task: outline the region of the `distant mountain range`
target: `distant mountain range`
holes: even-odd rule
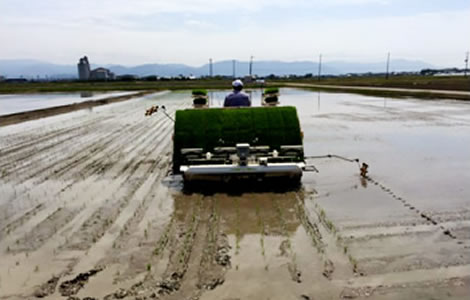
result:
[[[0,75],[9,78],[19,77],[30,78],[44,77],[55,78],[77,78],[77,68],[76,64],[66,65],[61,65],[35,60],[0,60]],[[135,66],[109,65],[94,65],[93,63],[92,68],[100,66],[106,67],[117,75],[131,74],[141,76],[155,75],[164,77],[168,77],[182,75],[206,76],[209,72],[209,64],[198,67],[194,67],[181,64],[146,64]],[[281,62],[283,61],[255,61],[253,64],[253,75],[266,76],[271,74],[280,75],[287,75],[291,74],[302,75],[309,73],[317,74],[318,70],[318,63],[309,61]],[[361,63],[341,61],[330,61],[322,64],[322,74],[327,75],[337,75],[351,73],[365,73],[369,72],[378,73],[385,71],[385,62],[369,63]],[[410,72],[428,68],[437,68],[427,62],[399,59],[390,61],[390,72]],[[232,60],[227,61],[213,62],[213,71],[214,75],[232,75]],[[249,73],[249,63],[245,61],[236,61],[236,77],[243,77]]]

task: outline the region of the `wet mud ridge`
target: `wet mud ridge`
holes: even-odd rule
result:
[[[95,275],[99,272],[102,271],[102,268],[96,268],[84,273],[81,273],[71,280],[66,281],[60,284],[59,289],[59,293],[63,296],[67,296],[76,295],[81,288],[87,283],[90,277]]]

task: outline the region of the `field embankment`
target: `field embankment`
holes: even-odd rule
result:
[[[0,83],[0,94],[29,93],[67,92],[76,92],[89,91],[94,92],[117,91],[149,91],[172,90],[182,90],[200,88],[225,89],[231,88],[231,80],[227,79],[215,79],[213,80],[203,79],[197,80],[182,80],[160,81],[120,81],[98,82],[82,82],[78,81],[50,82],[36,82],[14,83]],[[255,85],[246,84],[247,87],[252,87]]]
[[[470,77],[402,76],[392,76],[387,79],[383,77],[373,76],[349,77],[342,77],[322,78],[319,82],[316,78],[268,79],[266,84],[289,87],[306,87],[318,90],[339,91],[358,93],[366,95],[395,97],[410,96],[422,98],[448,98],[466,100],[470,100]],[[139,81],[84,82],[76,81],[50,82],[0,83],[0,94],[29,93],[64,92],[75,92],[90,91],[94,92],[115,91],[141,91],[182,90],[199,88],[216,89],[229,89],[231,85],[231,79],[222,79],[215,78],[211,79],[179,80]],[[245,88],[263,88],[264,84],[245,82]]]
[[[342,77],[315,79],[300,79],[286,80],[270,82],[271,85],[275,85],[289,87],[300,87],[318,90],[348,92],[374,96],[397,97],[413,97],[429,99],[447,99],[470,100],[470,77],[443,77],[421,76],[397,76],[387,78],[381,77]]]

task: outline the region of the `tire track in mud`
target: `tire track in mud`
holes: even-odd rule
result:
[[[208,216],[205,213],[204,206],[206,205],[204,197],[200,196],[193,205],[192,214],[187,214],[184,227],[180,227],[178,235],[180,239],[179,243],[174,247],[174,251],[170,255],[169,262],[160,282],[157,285],[159,289],[158,292],[159,295],[170,295],[179,292],[182,287],[186,275],[195,275],[187,273],[190,268],[190,259],[193,266],[191,270],[194,274],[194,267],[199,264],[194,262],[197,258],[196,256],[202,252],[203,243],[202,242],[203,238],[200,232],[205,232],[206,226],[204,223],[204,218]],[[176,297],[180,299],[182,297]],[[199,251],[199,253],[194,252]]]
[[[73,228],[81,230],[81,220],[85,221],[89,218],[88,213],[93,214],[94,208],[90,210],[86,209],[85,203],[89,203],[94,199],[80,199],[79,194],[80,186],[85,187],[86,183],[90,184],[95,179],[109,177],[111,168],[119,174],[122,169],[122,174],[114,178],[118,181],[122,182],[125,187],[120,189],[121,196],[128,194],[147,178],[151,174],[159,177],[165,175],[160,171],[167,168],[171,151],[166,149],[170,142],[171,126],[169,120],[163,117],[146,120],[135,126],[135,130],[130,132],[124,136],[119,137],[119,141],[115,145],[119,147],[108,161],[114,163],[103,172],[99,172],[99,167],[95,168],[90,164],[83,163],[73,168],[74,172],[77,167],[90,167],[88,171],[90,175],[83,183],[79,180],[72,185],[70,191],[63,191],[57,186],[52,188],[57,190],[56,199],[37,199],[43,202],[31,207],[31,209],[18,219],[14,219],[15,226],[11,226],[10,230],[15,231],[13,227],[19,229],[21,225],[25,228],[8,237],[9,245],[19,246],[11,251],[26,251],[33,250],[35,259],[43,255],[47,256],[46,252],[54,249],[54,257],[68,256],[68,250],[58,247],[65,238],[69,238],[78,232]],[[131,224],[137,224],[140,217],[140,212],[144,211],[145,206],[135,211],[127,210],[126,214],[133,216],[131,221],[126,222],[126,216],[118,218],[127,226]],[[125,151],[129,158],[130,163],[123,165],[119,158],[119,153]],[[101,200],[92,206],[99,207],[99,202],[103,203],[102,192],[98,194],[94,188],[92,198]],[[72,270],[74,265],[80,264],[81,259],[73,261],[71,264],[63,265],[68,269]],[[50,226],[51,223],[64,225],[58,231]],[[109,158],[110,151],[103,151],[100,156]],[[123,243],[126,239],[124,235],[133,236],[135,232],[131,232],[121,236]],[[73,204],[71,208],[68,204],[59,210],[60,204],[64,202]],[[51,178],[42,178],[46,187]],[[35,237],[39,238],[30,243],[26,241]],[[97,153],[92,153],[91,158],[97,159]],[[98,128],[97,137],[104,131]],[[15,244],[16,236],[20,237],[19,243]],[[137,198],[135,194],[129,196],[133,200]],[[157,164],[160,159],[164,160],[163,164]],[[89,142],[94,137],[87,135]],[[112,152],[116,147],[108,147]],[[45,228],[52,229],[47,232],[43,231]],[[137,155],[141,160],[132,158]],[[32,189],[38,190],[37,186]],[[54,270],[58,270],[56,265]]]
[[[72,185],[83,178],[91,176],[99,172],[102,173],[112,168],[119,159],[119,157],[112,159],[114,155],[124,153],[124,148],[127,147],[129,140],[132,140],[132,150],[128,152],[131,153],[137,148],[142,146],[141,141],[151,142],[151,137],[153,133],[149,129],[149,127],[143,128],[138,125],[134,127],[141,130],[135,133],[133,129],[128,130],[129,136],[123,136],[119,135],[119,139],[113,140],[110,144],[103,148],[92,157],[86,157],[85,160],[92,160],[81,169],[73,174],[71,175],[76,178],[78,173],[80,176],[69,184]],[[162,118],[155,126],[165,122]],[[108,148],[114,148],[111,152],[106,152]],[[137,133],[138,139],[131,139]],[[54,177],[60,178],[60,174],[54,174]],[[124,173],[125,169],[116,172],[119,173]],[[168,127],[164,127],[160,132],[165,130]],[[114,143],[118,145],[118,147],[113,147]],[[64,170],[62,174],[67,173]],[[102,162],[106,160],[106,164]]]
[[[28,199],[29,197],[29,193],[31,193],[33,188],[37,189],[43,184],[48,184],[48,179],[50,178],[43,178],[43,179],[35,183],[34,187],[29,190],[30,191],[25,191],[24,194],[28,193]],[[52,193],[57,195],[61,190],[61,189],[57,188],[55,192],[53,190]],[[80,150],[79,152],[75,152],[74,155],[80,154],[81,152]],[[43,202],[44,203],[49,202],[46,198]],[[68,170],[69,169],[70,169],[74,166],[69,166]],[[15,210],[19,211],[17,210],[21,211],[21,209],[15,209]],[[12,214],[10,214],[11,217],[15,216]],[[16,200],[17,203],[18,199],[13,199]],[[52,165],[54,165],[53,163]],[[4,209],[6,209],[5,207]]]
[[[163,116],[156,120],[153,125],[148,125],[149,121],[147,120],[149,119],[143,120],[129,128],[125,129],[119,128],[127,135],[122,135],[120,131],[116,132],[118,139],[109,142],[112,143],[105,146],[102,146],[93,152],[99,151],[104,152],[106,149],[112,147],[115,143],[120,147],[115,147],[114,151],[102,155],[108,158],[118,152],[122,152],[123,147],[126,145],[125,141],[133,140],[134,148],[141,146],[139,142],[141,140],[146,140],[148,136],[152,135],[151,129],[162,124],[163,123],[168,124],[168,120],[166,120]],[[67,172],[74,165],[70,165],[69,167],[65,169],[60,172],[55,172],[53,177],[59,177]],[[96,158],[96,154],[94,154],[95,159],[89,164],[87,166],[93,166],[99,163],[103,160],[101,156]],[[86,160],[87,156],[81,159]],[[137,139],[135,138],[137,135]],[[123,141],[121,140],[126,139]]]
[[[128,264],[134,269],[136,268],[135,264],[144,261],[145,257],[139,256],[144,253],[141,243],[132,243],[140,238],[134,235],[136,227],[139,223],[140,219],[139,215],[143,215],[143,210],[153,198],[153,187],[155,183],[159,182],[164,174],[155,172],[153,176],[147,178],[144,182],[132,196],[130,203],[120,211],[118,217],[114,220],[112,225],[99,240],[92,244],[86,251],[85,255],[80,258],[74,266],[74,273],[81,272],[85,272],[90,269],[102,268],[113,263],[117,263],[125,265]],[[168,162],[168,156],[157,164],[153,165],[150,170],[163,167]],[[126,247],[119,247],[119,239],[122,243],[127,242]],[[152,247],[146,247],[148,255],[152,254]],[[86,286],[82,285],[85,289],[84,293],[86,294]],[[133,240],[128,238],[133,236]]]
[[[101,238],[124,208],[127,206],[137,190],[141,187],[152,172],[157,168],[158,164],[156,163],[145,171],[143,175],[135,179],[135,182],[132,181],[134,175],[141,166],[143,161],[141,157],[140,160],[133,165],[123,181],[125,183],[129,182],[130,188],[125,185],[120,188],[124,190],[124,196],[114,203],[110,203],[99,208],[94,212],[82,226],[80,231],[75,233],[72,240],[64,246],[67,249],[87,250],[97,239]],[[153,150],[161,146],[157,143]],[[138,159],[138,154],[133,159],[133,161]],[[126,167],[123,172],[128,169]],[[153,152],[154,151],[150,151],[149,154]],[[90,236],[92,240],[89,240]]]
[[[279,247],[280,253],[281,251],[281,256],[285,256],[288,257],[289,261],[287,265],[288,270],[292,280],[295,282],[300,283],[302,282],[302,273],[297,263],[296,254],[293,249],[292,243],[289,235],[285,218],[279,202],[280,201],[278,197],[273,197],[272,200],[275,213],[276,212],[283,241],[281,243]],[[291,195],[285,195],[289,197],[294,197]]]
[[[297,204],[295,208],[298,218],[305,230],[310,237],[313,245],[315,249],[316,248],[318,253],[323,253],[325,246],[322,239],[323,239],[322,235],[316,222],[312,221],[306,213],[305,206],[300,196],[296,196],[297,200]]]
[[[97,151],[103,151],[109,146],[114,143],[119,141],[114,139],[120,135],[124,128],[118,128],[114,131],[104,136],[102,135],[97,135],[96,140],[102,143],[97,145],[94,141],[80,150],[74,152],[73,156],[67,156],[63,158],[58,161],[54,161],[50,164],[45,166],[41,169],[29,175],[25,180],[27,180],[38,177],[39,174],[43,174],[46,170],[51,170],[56,177],[59,177],[77,165],[84,161],[90,157],[87,153],[82,153],[86,150],[90,150],[92,154]],[[65,163],[73,159],[72,163],[67,164],[61,168],[60,167],[57,171],[56,166],[60,165],[63,161]],[[139,124],[135,124],[134,127],[137,128],[141,125]],[[46,175],[43,180],[49,179],[47,175]],[[78,154],[79,158],[75,158]]]
[[[97,133],[91,136],[95,138],[95,140],[91,139],[89,145],[84,147],[85,148],[77,149],[71,154],[69,150],[77,147],[71,147],[66,144],[63,150],[59,153],[66,156],[62,158],[58,157],[54,157],[54,161],[45,167],[42,166],[42,164],[37,164],[37,168],[42,168],[38,171],[29,170],[29,173],[26,174],[26,179],[23,179],[26,181],[37,176],[37,175],[42,173],[50,169],[53,171],[54,167],[58,166],[62,163],[64,163],[71,159],[77,155],[81,154],[90,148],[99,147],[95,142],[98,141],[102,142],[102,139],[105,138],[104,140],[112,134],[106,135],[103,137],[101,133]],[[33,183],[36,186],[42,183],[48,179],[46,176],[41,179]],[[86,139],[90,137],[85,136]],[[29,190],[24,191],[28,192]],[[17,182],[20,183],[22,182]]]
[[[64,226],[74,218],[81,210],[81,208],[69,209],[60,207],[45,219],[35,226],[32,230],[27,233],[22,237],[16,241],[15,245],[11,246],[12,247],[8,246],[7,252],[11,252],[15,254],[21,252],[28,252],[33,251],[37,249],[41,246],[49,239],[58,232],[58,230]]]
[[[265,266],[265,270],[268,270],[269,267],[266,256],[265,243],[265,236],[271,233],[267,230],[270,230],[266,226],[265,222],[261,214],[260,210],[259,203],[256,203],[255,211],[259,233],[260,238],[259,240],[262,258],[263,259],[263,263]],[[255,196],[253,200],[253,201],[257,202],[257,200]]]
[[[1,161],[9,160],[9,154],[13,154],[16,156],[23,152],[27,152],[23,157],[16,160],[19,160],[30,157],[30,153],[37,153],[38,151],[37,146],[42,142],[46,142],[50,141],[55,138],[64,136],[77,130],[85,130],[89,126],[103,121],[103,119],[96,119],[84,123],[80,123],[70,128],[62,128],[39,136],[32,140],[31,139],[31,135],[26,136],[24,139],[28,141],[15,144],[2,149],[1,149],[0,153],[2,157]],[[0,167],[3,167],[14,162],[8,162],[0,165]],[[14,138],[17,139],[19,135],[14,135]],[[41,151],[44,149],[40,149],[40,153]],[[35,148],[31,150],[30,148]]]
[[[88,165],[91,169],[94,165],[94,164],[102,159],[103,158],[99,157],[92,162]],[[114,151],[112,153],[107,155],[108,158],[115,153],[119,152],[122,149],[118,147],[116,147]],[[161,124],[162,121],[167,123],[168,125],[168,120],[162,119],[160,119],[156,125]],[[126,144],[124,143],[126,142],[122,141],[118,144],[122,146]],[[76,183],[76,182],[81,179],[78,179],[68,185],[72,185]],[[68,169],[70,169],[74,166],[69,166]],[[168,128],[166,126],[163,130],[163,131]],[[99,169],[100,167],[99,165],[98,167],[94,169]],[[88,174],[88,176],[91,176],[93,174]],[[42,181],[45,182],[46,182],[47,179],[46,179]],[[65,189],[63,188],[60,190],[62,191]],[[138,143],[136,147],[140,145]],[[171,131],[168,131],[168,135],[170,132]],[[103,156],[105,155],[107,154],[103,154]],[[80,151],[81,152],[76,152],[78,153],[82,152]]]
[[[300,195],[296,194],[297,201],[296,210],[298,216],[304,228],[310,237],[313,245],[317,250],[323,262],[323,268],[322,272],[323,276],[330,280],[333,279],[334,273],[338,273],[341,277],[349,276],[353,274],[363,276],[365,275],[364,271],[359,268],[356,258],[352,255],[347,247],[343,245],[343,239],[333,222],[327,217],[325,212],[314,200],[313,195],[305,197],[303,201]],[[317,222],[313,221],[314,217],[308,214],[308,211],[312,211],[317,216]],[[305,200],[310,200],[313,205],[307,210]]]
[[[19,221],[17,224],[12,224],[15,225],[19,225],[24,223],[28,219],[37,213],[40,208],[42,208],[42,206],[36,206],[36,208],[34,212],[34,214],[31,214],[26,217],[28,218],[23,218],[20,223]],[[14,230],[16,226],[10,226],[12,227],[8,227],[7,231],[8,231],[9,234],[9,231]]]
[[[149,265],[148,272],[144,279],[127,290],[119,290],[109,295],[104,299],[117,299],[123,296],[157,297],[161,299],[195,299],[200,297],[204,291],[213,289],[224,282],[225,271],[230,267],[229,246],[227,236],[221,231],[220,222],[221,217],[218,211],[215,198],[195,194],[181,197],[176,200],[181,201],[158,241],[152,257],[155,264]]]
[[[21,175],[25,174],[33,176],[24,178],[29,179],[46,170],[58,162],[61,156],[65,156],[67,157],[70,150],[77,147],[76,139],[82,142],[89,137],[90,128],[84,128],[74,135],[67,136],[59,141],[43,148],[43,149],[35,151],[32,153],[27,153],[25,157],[16,158],[12,160],[9,168],[3,168],[3,179],[17,182],[17,184],[22,182],[17,180],[21,179]],[[38,172],[34,173],[34,168],[41,168],[44,162],[53,161],[50,165],[45,168],[40,169]],[[100,138],[96,133],[96,141]],[[82,137],[81,140],[77,138]]]
[[[148,241],[153,239],[149,237],[149,232],[151,228],[151,224],[148,224],[141,235],[139,226],[141,223],[147,211],[155,197],[155,192],[152,187],[160,182],[166,174],[163,172],[155,172],[155,170],[167,168],[169,163],[169,154],[162,157],[160,154],[157,161],[153,163],[154,167],[150,169],[150,173],[155,174],[148,178],[153,178],[150,186],[142,197],[142,201],[133,210],[132,216],[123,224],[122,229],[114,241],[112,247],[115,253],[114,257],[119,259],[121,255],[122,249],[127,248],[127,249],[135,247],[139,248],[139,252],[145,248],[149,255],[153,250],[153,245]],[[154,153],[161,153],[160,149],[164,148],[169,144],[170,140],[168,138],[166,143],[159,144],[159,148]],[[152,236],[155,234],[152,230]],[[133,197],[137,199],[141,197]],[[132,201],[138,201],[136,199]]]
[[[136,125],[132,128],[130,128],[130,130],[134,130],[132,129],[137,128],[141,125],[138,124]],[[97,139],[102,138],[102,134],[101,136],[99,135],[97,135]],[[57,164],[57,160],[53,162],[52,166],[55,164]],[[63,152],[67,153],[67,151],[60,151]],[[142,121],[142,123],[144,122],[146,121]]]
[[[114,275],[113,282],[119,282],[127,280],[131,280],[140,274],[146,272],[149,264],[153,270],[158,264],[165,249],[168,242],[174,219],[170,217],[165,226],[165,220],[153,220],[145,222],[146,213],[151,209],[158,209],[158,202],[163,201],[159,197],[167,195],[157,195],[152,187],[132,215],[122,227],[122,229],[117,237],[113,242],[112,247],[108,252],[107,257],[101,260],[97,265],[109,265],[116,264],[120,265],[118,272]],[[164,174],[159,173],[155,181],[158,185]],[[165,217],[165,215],[160,215],[160,217]]]
[[[92,129],[93,128],[89,125],[96,125],[95,127],[103,128],[101,127],[103,127],[105,123],[113,123],[113,119],[112,116],[104,116],[97,115],[99,116],[93,116],[97,119],[88,123],[91,123],[89,124],[82,124],[81,126],[77,126],[83,128],[86,132],[87,133],[91,131]],[[130,129],[131,131],[133,128],[137,128],[141,125],[139,124],[134,124],[134,126]],[[142,111],[143,111],[143,108],[137,108],[136,107],[135,112]],[[98,133],[96,139],[97,140],[102,137],[101,131],[99,135]],[[57,153],[64,153],[64,151],[62,151],[58,150]],[[37,155],[37,153],[41,153],[43,151],[35,151]],[[142,120],[141,122],[142,124],[146,121]],[[100,122],[103,124],[98,124]],[[37,146],[37,144],[34,145]],[[30,157],[30,155],[27,156]]]
[[[137,283],[125,291],[120,290],[105,297],[107,299],[119,299],[119,295],[147,297],[168,297],[180,290],[182,281],[188,269],[188,264],[193,250],[193,246],[201,219],[201,215],[203,207],[203,196],[195,195],[185,199],[189,207],[185,207],[185,211],[174,211],[173,221],[168,226],[166,232],[167,236],[160,241],[168,247],[168,260],[165,269],[160,276],[154,276],[155,270],[150,266],[148,269],[149,272],[142,281]],[[161,249],[161,253],[156,253],[155,257],[163,253],[164,248],[156,248]]]
[[[40,168],[43,163],[47,161],[47,162],[52,161],[52,163],[57,163],[61,156],[67,157],[70,149],[78,147],[73,138],[75,137],[82,136],[79,146],[85,145],[81,151],[83,151],[87,148],[85,143],[89,143],[91,144],[104,137],[100,134],[96,133],[90,134],[91,128],[87,128],[87,129],[84,133],[80,133],[76,136],[68,137],[62,140],[54,145],[54,149],[45,149],[49,151],[44,153],[42,152],[35,152],[36,155],[26,157],[29,159],[27,163],[18,164],[19,159],[12,162],[12,166],[6,170],[6,176],[16,173],[23,170],[28,170],[31,174],[32,168]]]
[[[206,201],[210,201],[209,214],[210,212],[207,223],[207,232],[204,244],[206,247],[203,252],[198,273],[198,281],[196,285],[200,290],[213,290],[219,285],[223,284],[225,280],[224,276],[227,270],[231,266],[229,253],[230,247],[227,236],[221,231],[220,222],[221,217],[218,211],[215,197],[211,197]]]
[[[165,167],[166,164],[167,166],[167,162],[169,158],[169,154],[168,153],[163,164],[158,165],[156,164],[149,168],[150,172],[154,172],[157,168]],[[160,153],[162,149],[166,144],[165,143],[161,144],[157,143],[158,146],[156,148],[158,153]],[[163,175],[165,175],[157,172],[154,173],[159,177]],[[79,262],[77,261],[76,261],[72,264],[75,265]],[[144,173],[144,178],[148,176],[145,175],[148,173]],[[169,143],[169,139],[167,139],[168,141]],[[63,230],[62,233],[64,232]],[[72,267],[74,266],[70,266]],[[70,231],[69,232],[70,234]]]
[[[10,227],[9,229],[11,229]],[[158,144],[158,143],[157,142],[157,144]]]
[[[46,133],[44,138],[41,137],[23,147],[22,146],[16,147],[8,152],[12,155],[6,155],[2,158],[2,162],[7,161],[0,166],[0,167],[5,168],[15,164],[26,159],[31,160],[40,155],[53,152],[55,147],[61,145],[63,142],[82,135],[86,134],[91,126],[104,121],[99,119],[93,121],[87,122],[78,126],[62,130],[62,131],[51,136]]]

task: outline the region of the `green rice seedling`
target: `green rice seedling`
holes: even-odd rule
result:
[[[268,87],[270,88],[266,88],[264,91],[264,94],[275,94],[279,93],[279,88],[277,87]]]
[[[353,271],[356,273],[357,273],[358,265],[357,261],[351,254],[348,256],[350,263],[351,263],[353,267]]]
[[[207,96],[208,93],[206,89],[193,89],[192,91],[192,95],[197,96]]]

